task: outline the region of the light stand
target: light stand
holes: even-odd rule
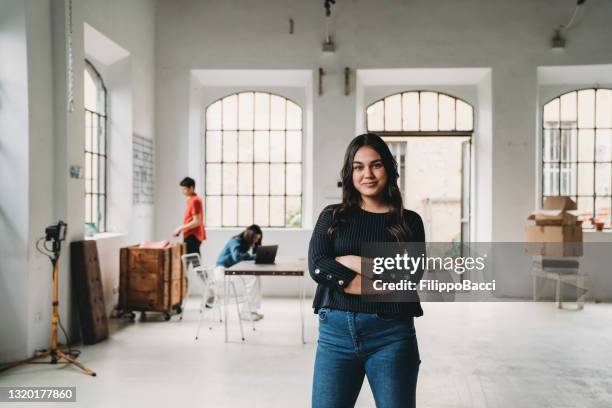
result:
[[[58,344],[58,333],[59,313],[58,309],[59,301],[59,260],[61,249],[61,241],[65,239],[67,225],[60,220],[57,224],[46,228],[46,233],[45,242],[52,241],[52,248],[47,255],[51,261],[53,268],[53,296],[51,326],[51,341],[48,349],[37,352],[33,357],[12,363],[0,369],[1,372],[20,366],[27,364],[38,364],[42,363],[47,364],[72,364],[78,367],[87,375],[96,376],[96,373],[87,367],[76,361],[74,357],[63,351]],[[38,361],[49,357],[50,361]],[[41,252],[39,248],[37,243],[37,248]]]

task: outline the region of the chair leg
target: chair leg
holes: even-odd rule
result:
[[[211,307],[212,308],[208,316],[208,320],[209,330],[212,330],[213,322],[215,318],[214,315],[214,308],[219,309],[216,300]]]
[[[247,307],[249,313],[250,323],[251,321],[252,330],[255,331],[256,329],[254,323],[253,316],[253,312],[247,295],[246,301]]]
[[[195,339],[198,340],[200,332],[202,321],[204,319],[205,307],[205,294],[203,294],[202,299],[198,324],[197,330],[196,334]]]
[[[231,287],[234,294],[234,299],[236,306],[237,313],[240,329],[242,341],[245,341],[245,337],[244,337],[242,321],[241,319],[237,293],[235,286],[233,282],[230,282]]]

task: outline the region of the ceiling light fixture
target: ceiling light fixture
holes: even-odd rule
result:
[[[324,0],[325,14],[326,18],[325,21],[325,39],[321,50],[325,53],[335,53],[335,44],[332,37],[329,32],[329,28],[330,22],[329,22],[331,15],[331,6],[335,4],[337,0]]]
[[[553,36],[551,40],[551,49],[555,51],[561,51],[565,49],[566,43],[566,39],[563,35],[562,31],[570,29],[577,15],[579,9],[587,0],[577,0],[576,7],[575,5],[574,11],[568,23],[564,25],[560,25],[555,31]]]

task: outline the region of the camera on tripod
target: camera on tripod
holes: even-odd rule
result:
[[[53,247],[53,251],[57,257],[60,251],[60,245],[61,241],[64,241],[66,237],[67,225],[66,223],[60,220],[57,224],[46,227],[45,232],[45,242],[52,241]]]
[[[46,236],[44,241],[50,241],[52,240],[57,241],[61,241],[65,240],[67,227],[67,224],[60,220],[57,224],[46,227],[45,232]]]

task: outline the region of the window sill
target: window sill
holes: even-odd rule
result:
[[[102,233],[98,233],[92,236],[86,237],[85,236],[85,240],[94,240],[96,241],[108,239],[122,238],[128,235],[126,234],[128,233],[118,232],[106,232]]]

